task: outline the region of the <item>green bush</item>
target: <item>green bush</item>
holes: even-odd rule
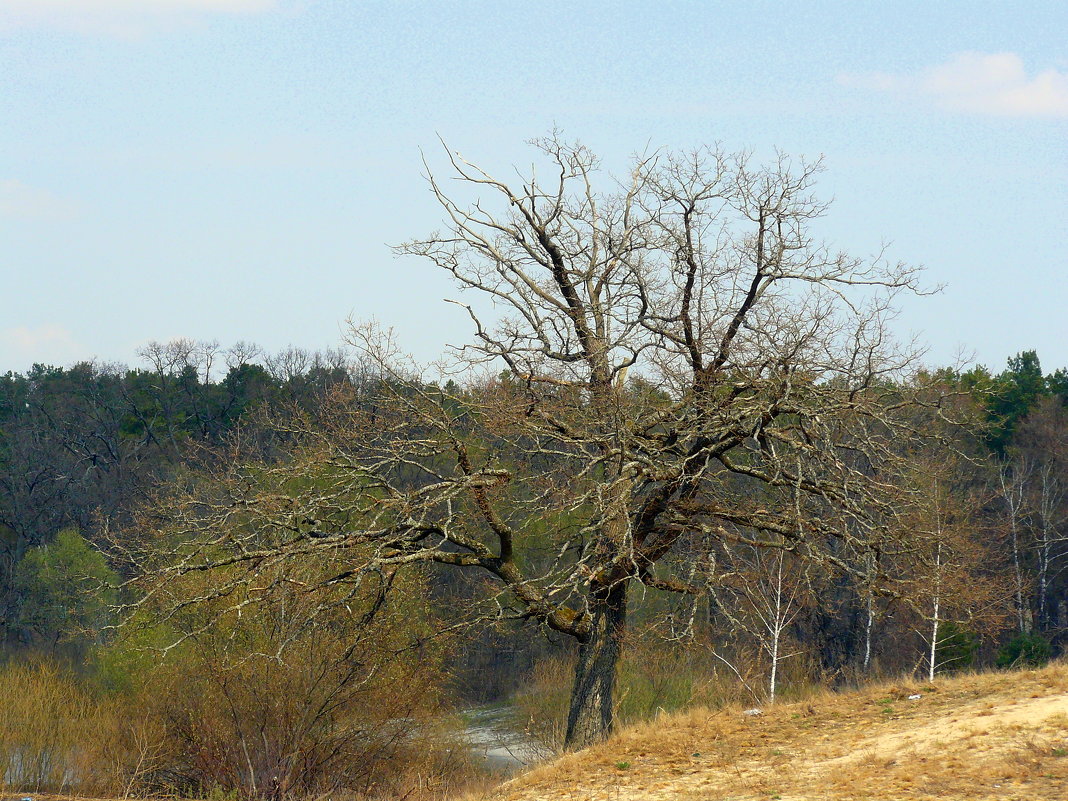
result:
[[[52,542],[29,550],[16,566],[13,584],[21,599],[18,625],[31,634],[38,643],[49,644],[54,656],[57,646],[69,646],[79,651],[97,638],[100,630],[106,624],[110,606],[114,602],[117,577],[107,564],[103,555],[73,529],[66,529],[59,532]]]
[[[1053,650],[1051,643],[1045,638],[1035,633],[1020,633],[999,649],[996,659],[996,665],[1001,668],[1007,668],[1019,666],[1042,666],[1052,658]]]

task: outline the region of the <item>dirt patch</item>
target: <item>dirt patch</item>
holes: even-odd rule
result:
[[[942,717],[910,727],[906,731],[882,734],[857,743],[853,753],[830,760],[825,764],[829,767],[852,760],[884,759],[909,752],[919,754],[951,749],[963,741],[968,741],[969,747],[989,749],[1012,744],[1022,731],[1037,732],[1051,727],[1063,729],[1068,722],[1068,694],[1058,696],[1017,701],[1008,700],[998,704],[972,704],[957,710],[953,717],[947,718]]]

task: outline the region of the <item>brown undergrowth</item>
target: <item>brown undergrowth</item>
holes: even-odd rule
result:
[[[498,801],[612,801],[780,799],[784,801],[820,801],[922,799],[1050,799],[1068,799],[1068,664],[1061,662],[1039,670],[967,675],[927,682],[909,679],[840,694],[826,692],[797,703],[768,706],[758,715],[746,715],[739,705],[715,711],[696,709],[626,729],[606,743],[543,765],[481,797]]]

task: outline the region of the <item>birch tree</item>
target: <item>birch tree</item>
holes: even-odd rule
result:
[[[996,633],[1003,625],[1006,584],[998,577],[991,554],[979,535],[978,516],[974,513],[981,505],[969,488],[966,466],[956,460],[944,457],[938,461],[917,456],[913,488],[914,502],[902,522],[915,533],[917,550],[911,565],[914,588],[909,599],[922,622],[917,629],[925,645],[924,661],[928,680],[933,681],[937,673],[952,666],[958,656],[945,653],[953,640],[965,632],[978,636]]]
[[[729,627],[731,636],[736,638],[746,636],[755,640],[766,661],[767,669],[766,682],[768,703],[775,703],[780,678],[780,665],[787,660],[802,653],[789,635],[791,627],[811,600],[811,587],[802,565],[796,564],[792,554],[773,543],[768,543],[762,548],[731,549],[728,575],[720,577],[709,588]]]
[[[1056,621],[1061,625],[1058,594],[1059,583],[1068,553],[1068,535],[1064,532],[1068,519],[1068,494],[1065,475],[1068,456],[1068,414],[1061,399],[1055,396],[1048,396],[1038,401],[1031,413],[1019,426],[1014,458],[1016,462],[1032,465],[1025,474],[1029,479],[1025,488],[1025,501],[1029,509],[1029,532],[1034,554],[1036,619],[1039,629],[1047,632]]]
[[[998,465],[997,479],[1000,501],[1004,510],[1006,526],[1008,530],[1010,550],[1012,556],[1014,607],[1017,628],[1020,634],[1026,634],[1030,630],[1028,609],[1029,603],[1029,595],[1025,589],[1025,552],[1023,540],[1026,513],[1024,504],[1026,483],[1028,479],[1029,466],[1022,464],[1012,464],[1003,462]]]

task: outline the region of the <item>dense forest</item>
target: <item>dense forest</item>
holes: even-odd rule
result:
[[[812,241],[805,225],[825,209],[809,193],[818,165],[751,167],[746,156],[708,151],[637,162],[630,185],[602,196],[593,186],[596,159],[584,148],[550,139],[537,143],[560,182],[511,187],[452,157],[459,184],[491,198],[466,207],[430,180],[451,231],[401,246],[507,310],[496,322],[468,306],[475,332],[451,373],[414,366],[382,330],[354,327],[346,351],[262,353],[255,346],[176,341],[143,348],[141,365],[37,366],[0,378],[0,695],[15,699],[0,730],[0,763],[19,787],[289,798],[344,791],[390,796],[464,773],[453,712],[477,703],[507,702],[517,728],[547,749],[598,742],[618,723],[693,704],[771,703],[818,686],[844,687],[877,677],[1042,663],[1064,650],[1068,623],[1068,372],[1044,373],[1035,351],[1020,352],[1002,371],[918,368],[917,354],[891,344],[887,324],[897,292],[921,290],[915,269],[848,258]]]
[[[270,458],[282,433],[281,418],[323,413],[340,388],[361,389],[350,396],[373,405],[374,381],[340,351],[307,353],[295,349],[256,360],[257,349],[244,344],[223,351],[217,344],[178,341],[145,349],[143,367],[83,362],[68,368],[41,365],[0,377],[0,590],[4,651],[83,654],[90,643],[100,641],[108,616],[89,591],[72,593],[67,606],[58,595],[71,587],[58,586],[77,571],[90,552],[110,553],[106,531],[123,533],[136,513],[152,503],[160,488],[225,456],[238,436],[246,457]],[[1034,350],[1011,358],[1005,370],[995,374],[983,367],[939,374],[982,412],[982,427],[975,432],[974,457],[956,477],[957,490],[970,492],[968,534],[985,555],[974,570],[1002,582],[1000,626],[981,641],[984,660],[1028,634],[1032,643],[1059,649],[1068,626],[1068,579],[1064,570],[1068,553],[1068,378],[1063,368],[1044,375]],[[822,602],[791,616],[790,633],[830,676],[868,663],[866,601],[857,588],[841,586],[832,597],[820,591]],[[495,640],[472,638],[455,679],[475,699],[494,699],[514,690],[523,674],[541,648],[524,636]],[[693,610],[665,609],[651,622],[666,627],[669,637],[693,636]],[[883,631],[872,642],[881,661],[921,657]],[[58,535],[73,531],[85,545],[56,548]],[[715,603],[705,598],[700,614],[704,626],[714,623]],[[445,571],[438,580],[443,585],[455,580]],[[894,636],[910,638],[907,627]]]

